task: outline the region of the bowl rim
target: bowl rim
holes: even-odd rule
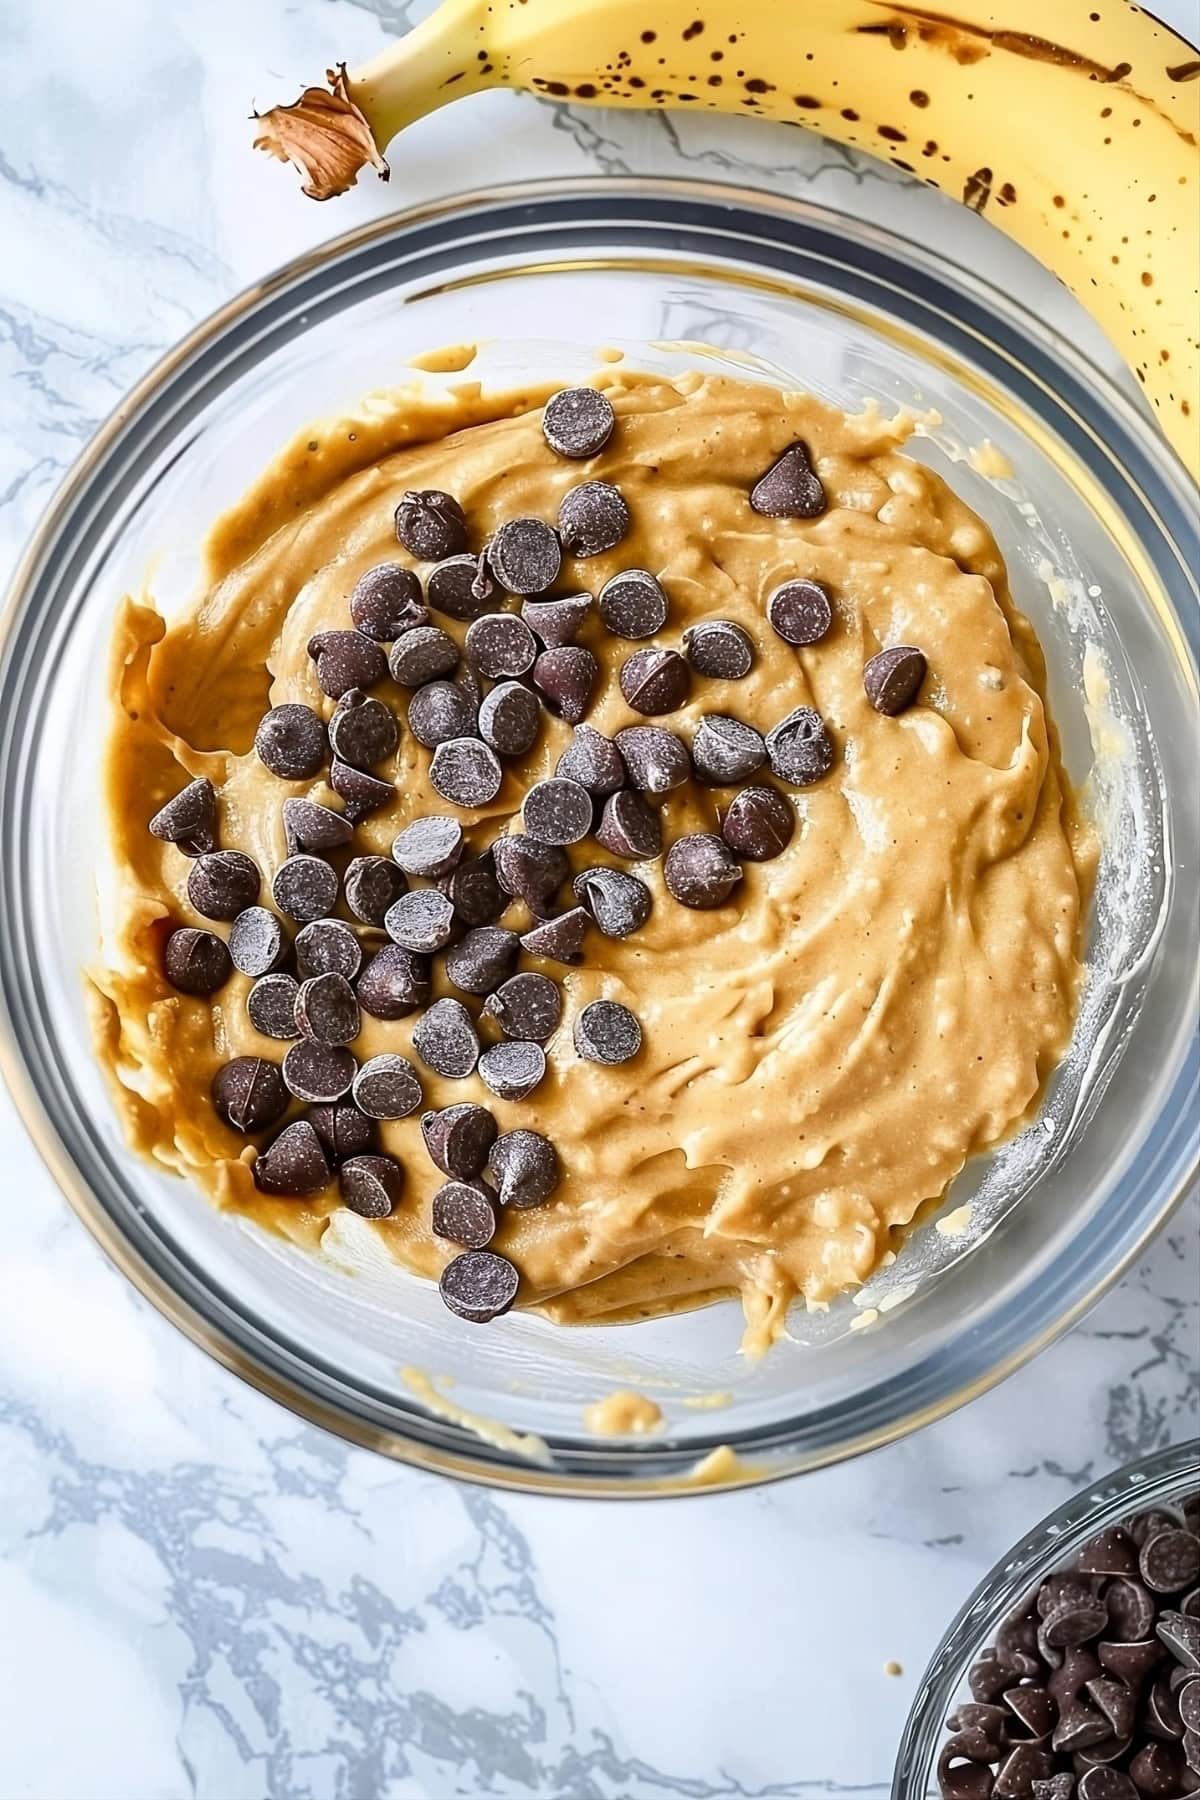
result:
[[[231,1330],[178,1291],[108,1213],[83,1175],[37,1092],[0,983],[0,1068],[26,1130],[71,1206],[109,1258],[158,1311],[225,1367],[305,1419],[357,1444],[428,1470],[516,1491],[588,1497],[635,1498],[711,1493],[788,1477],[876,1449],[944,1416],[1000,1382],[1070,1328],[1135,1261],[1200,1175],[1200,1144],[1177,1169],[1156,1206],[1097,1281],[1007,1354],[965,1380],[945,1383],[935,1397],[833,1443],[814,1444],[771,1466],[737,1459],[719,1480],[606,1473],[604,1465],[628,1464],[656,1446],[622,1445],[606,1457],[598,1444],[587,1472],[566,1473],[498,1454],[458,1428],[449,1431],[420,1407],[406,1409],[405,1426],[385,1429],[339,1402],[337,1376],[309,1357],[308,1372],[324,1377],[327,1398],[287,1372],[286,1355],[266,1364]],[[754,187],[687,178],[596,176],[531,180],[439,197],[372,219],[301,253],[225,302],[165,353],[114,408],[60,482],[16,564],[0,614],[0,692],[13,636],[41,565],[81,496],[132,423],[191,361],[262,306],[355,252],[446,219],[480,219],[508,206],[536,210],[558,202],[587,205],[586,223],[599,224],[605,197],[698,204],[745,223],[760,219],[824,229],[851,246],[869,248],[920,267],[940,292],[958,290],[1070,372],[1077,393],[1098,395],[1142,458],[1164,483],[1173,509],[1187,526],[1194,491],[1184,468],[1147,414],[1066,338],[978,274],[897,233],[821,203],[782,196]],[[687,1445],[688,1465],[716,1449],[763,1449],[761,1433],[713,1433]],[[1069,422],[1107,452],[1092,427],[1059,400]],[[753,257],[753,232],[738,233]],[[775,1426],[773,1448],[787,1434]]]

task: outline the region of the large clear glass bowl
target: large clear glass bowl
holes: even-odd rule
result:
[[[1134,1258],[1180,1196],[1195,1164],[1193,976],[1197,953],[1195,492],[1150,423],[1067,343],[1000,294],[921,247],[812,206],[693,182],[605,180],[495,190],[400,214],[327,245],[236,300],[189,337],[119,408],[62,486],[15,577],[0,662],[0,1030],[6,1071],[31,1130],[76,1210],[119,1265],[173,1319],[221,1360],[302,1413],[360,1442],[424,1465],[527,1489],[597,1494],[682,1493],[706,1478],[728,1484],[782,1476],[888,1441],[964,1402],[1062,1332]],[[946,1233],[926,1219],[859,1298],[792,1321],[792,1336],[757,1365],[738,1356],[739,1322],[732,1302],[649,1324],[565,1331],[527,1314],[480,1332],[449,1319],[432,1289],[386,1270],[352,1279],[261,1234],[128,1152],[90,1044],[79,971],[96,955],[95,876],[108,857],[98,773],[107,715],[106,646],[118,597],[146,582],[169,610],[192,591],[205,527],[302,423],[405,376],[410,357],[435,345],[488,340],[466,378],[498,381],[589,372],[598,346],[622,345],[631,361],[672,371],[696,364],[807,387],[845,406],[906,406],[929,416],[913,451],[943,472],[992,525],[1045,646],[1068,766],[1091,783],[1105,842],[1088,955],[1091,978],[1075,1051],[1056,1076],[1037,1124],[963,1173],[943,1209],[970,1228]],[[657,1435],[612,1442],[588,1435],[582,1408],[617,1387],[653,1395],[666,1417]],[[494,1423],[483,1432],[445,1413],[457,1407]]]

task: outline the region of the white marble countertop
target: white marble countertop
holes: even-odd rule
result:
[[[883,1789],[915,1683],[948,1617],[1010,1540],[1095,1474],[1197,1428],[1200,1259],[1194,1200],[1087,1322],[998,1390],[910,1442],[804,1481],[672,1507],[505,1499],[410,1472],[311,1430],[210,1363],[124,1285],[70,1215],[0,1094],[0,1183],[7,1229],[0,1283],[0,1800],[349,1800],[484,1793],[549,1796],[793,1795]],[[836,146],[750,122],[592,113],[506,95],[486,96],[413,129],[397,157],[391,190],[370,182],[336,207],[303,202],[288,174],[249,153],[248,102],[284,98],[333,51],[361,60],[409,18],[404,0],[108,0],[0,0],[0,550],[6,563],[70,461],[126,386],[203,313],[292,253],[406,199],[538,173],[690,171],[823,199],[943,243],[1074,327],[1082,315],[1051,279],[973,215]]]

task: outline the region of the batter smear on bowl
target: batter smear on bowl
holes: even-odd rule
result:
[[[1027,1121],[1072,1032],[1094,844],[1076,815],[1045,706],[1043,660],[988,530],[936,476],[900,453],[907,427],[738,379],[612,374],[595,388],[510,394],[399,392],[295,440],[211,535],[204,591],[168,625],[149,602],[125,602],[115,638],[116,715],[107,774],[120,907],[95,976],[97,1039],[135,1145],[271,1228],[343,1255],[354,1231],[372,1230],[464,1320],[483,1323],[519,1302],[565,1323],[635,1319],[737,1292],[753,1351],[777,1336],[793,1299],[819,1304],[865,1280],[923,1204],[942,1195],[967,1158]]]

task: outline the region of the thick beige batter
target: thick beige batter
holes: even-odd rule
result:
[[[650,923],[622,943],[591,933],[581,967],[546,966],[564,985],[565,1013],[543,1085],[522,1105],[497,1102],[476,1078],[450,1083],[423,1071],[428,1106],[471,1099],[492,1106],[502,1131],[527,1124],[555,1141],[566,1173],[549,1206],[504,1217],[495,1245],[521,1269],[524,1299],[564,1322],[641,1317],[722,1292],[742,1293],[751,1347],[770,1341],[795,1296],[818,1303],[865,1279],[924,1202],[940,1196],[966,1159],[1023,1120],[1069,1040],[1080,980],[1080,920],[1091,871],[1091,838],[1076,823],[1043,702],[1043,660],[1030,627],[1010,603],[1003,565],[987,529],[939,480],[897,451],[905,431],[870,415],[849,420],[806,397],[699,375],[669,383],[605,371],[619,423],[609,449],[587,466],[561,461],[542,442],[536,393],[488,401],[469,385],[438,401],[400,394],[296,440],[213,536],[207,591],[169,630],[151,607],[127,602],[119,623],[109,792],[124,925],[96,975],[98,1041],[136,1146],[204,1183],[220,1201],[315,1243],[338,1201],[265,1200],[251,1185],[252,1150],[219,1122],[207,1099],[212,1072],[233,1054],[283,1054],[248,1025],[239,975],[210,1003],[173,993],[159,971],[167,922],[200,923],[185,901],[186,858],[147,834],[146,820],[189,776],[208,775],[219,788],[221,844],[250,852],[268,882],[284,855],[280,802],[293,793],[340,805],[323,783],[281,783],[252,754],[253,729],[268,704],[299,699],[329,714],[304,646],[319,627],[348,626],[347,594],[365,568],[398,556],[392,509],[405,488],[446,488],[463,502],[476,543],[519,513],[553,519],[565,488],[598,473],[622,487],[635,527],[616,551],[565,567],[558,591],[592,590],[621,568],[645,566],[660,575],[671,602],[665,645],[702,616],[735,619],[754,637],[759,660],[744,682],[695,681],[688,708],[664,722],[688,737],[700,712],[731,712],[765,729],[797,705],[814,704],[830,724],[840,753],[832,775],[793,796],[800,826],[785,855],[747,870],[731,902],[713,913],[686,910],[664,890],[660,862],[637,867],[655,895]],[[429,1199],[441,1179],[424,1153],[417,1117],[382,1127],[383,1144],[407,1169],[407,1200],[374,1230],[410,1269],[435,1277],[453,1250],[430,1235]],[[750,485],[797,436],[808,442],[831,504],[813,521],[771,521],[748,507]],[[763,617],[767,593],[790,576],[814,576],[832,590],[837,619],[826,641],[798,652],[776,637]],[[572,1047],[572,1018],[598,996],[626,1002],[644,1023],[642,1054],[616,1069],[579,1061]],[[900,641],[923,648],[931,670],[921,704],[892,719],[867,704],[861,668],[879,647]],[[411,817],[447,808],[425,781],[429,755],[403,733],[395,805],[358,828],[356,850],[382,852]],[[570,731],[549,717],[534,753],[509,771],[489,817],[468,821],[478,847],[518,813],[523,788],[552,772]],[[614,679],[631,647],[592,620],[583,635],[605,670],[588,722],[608,734],[634,722]],[[665,836],[715,827],[715,798],[698,790],[665,801]],[[355,1053],[409,1052],[412,1023],[365,1020]],[[575,867],[609,858],[591,842],[570,853]],[[389,683],[375,691],[404,715],[406,697]]]

